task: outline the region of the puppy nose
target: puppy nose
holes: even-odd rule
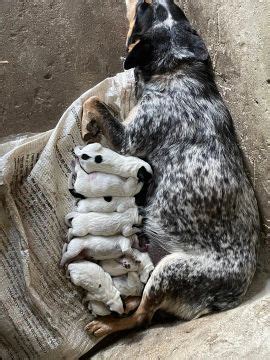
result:
[[[82,154],[81,156],[82,160],[87,160],[91,157],[86,154]]]

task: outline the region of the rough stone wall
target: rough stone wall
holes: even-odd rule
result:
[[[233,0],[229,1],[219,0],[206,1],[202,0],[177,0],[176,2],[181,6],[194,26],[204,38],[210,51],[219,87],[231,111],[239,138],[240,143],[246,157],[251,179],[254,185],[260,204],[265,242],[261,259],[270,270],[270,140],[270,16],[270,3],[266,0],[255,2],[251,0]]]
[[[0,0],[0,36],[1,42],[0,61],[8,61],[8,64],[0,63],[0,137],[23,132],[40,132],[53,128],[56,124],[65,108],[83,92],[108,76],[113,75],[122,69],[120,57],[125,52],[125,36],[126,28],[124,0],[12,0]]]

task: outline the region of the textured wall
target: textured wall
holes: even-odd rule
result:
[[[251,0],[233,0],[229,1],[219,0],[212,0],[207,2],[203,0],[179,0],[175,2],[180,4],[193,24],[206,41],[211,54],[219,86],[222,93],[231,111],[242,148],[246,157],[252,180],[258,196],[262,213],[263,227],[266,237],[267,246],[263,246],[265,264],[270,268],[270,143],[270,19],[270,4],[268,0],[262,0],[255,2]],[[268,250],[266,255],[264,249]]]
[[[64,109],[77,97],[83,92],[106,77],[113,75],[123,68],[119,57],[124,54],[126,25],[124,4],[122,0],[0,0],[0,36],[1,42],[0,61],[8,61],[8,64],[0,64],[0,137],[19,132],[40,132],[54,127]]]

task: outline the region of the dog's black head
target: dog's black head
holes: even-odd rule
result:
[[[130,25],[127,40],[128,55],[124,65],[125,69],[136,67],[147,70],[154,73],[171,70],[177,66],[183,61],[199,61],[204,62],[208,60],[209,54],[203,41],[190,24],[182,10],[175,4],[173,0],[126,0],[127,6],[127,13]]]

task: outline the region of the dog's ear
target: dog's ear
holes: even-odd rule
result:
[[[135,18],[136,10],[138,3],[145,3],[151,5],[153,1],[151,0],[125,0],[126,4],[127,13],[127,17],[130,22]]]
[[[130,27],[128,35],[127,43],[128,49],[128,54],[124,66],[126,70],[137,66],[141,66],[146,64],[150,59],[150,45],[144,37],[148,29],[152,26],[153,20],[153,9],[151,0],[144,0],[139,3],[136,7],[133,20],[130,19]]]
[[[141,67],[147,65],[151,60],[151,48],[150,44],[146,43],[148,42],[143,40],[138,40],[138,41],[133,47],[128,54],[125,60],[124,65],[124,70],[128,70],[135,67]]]
[[[178,31],[174,40],[175,40],[176,51],[176,55],[178,59],[196,60],[201,61],[205,61],[209,58],[209,54],[205,44],[202,39],[195,30],[190,27],[185,27]]]

